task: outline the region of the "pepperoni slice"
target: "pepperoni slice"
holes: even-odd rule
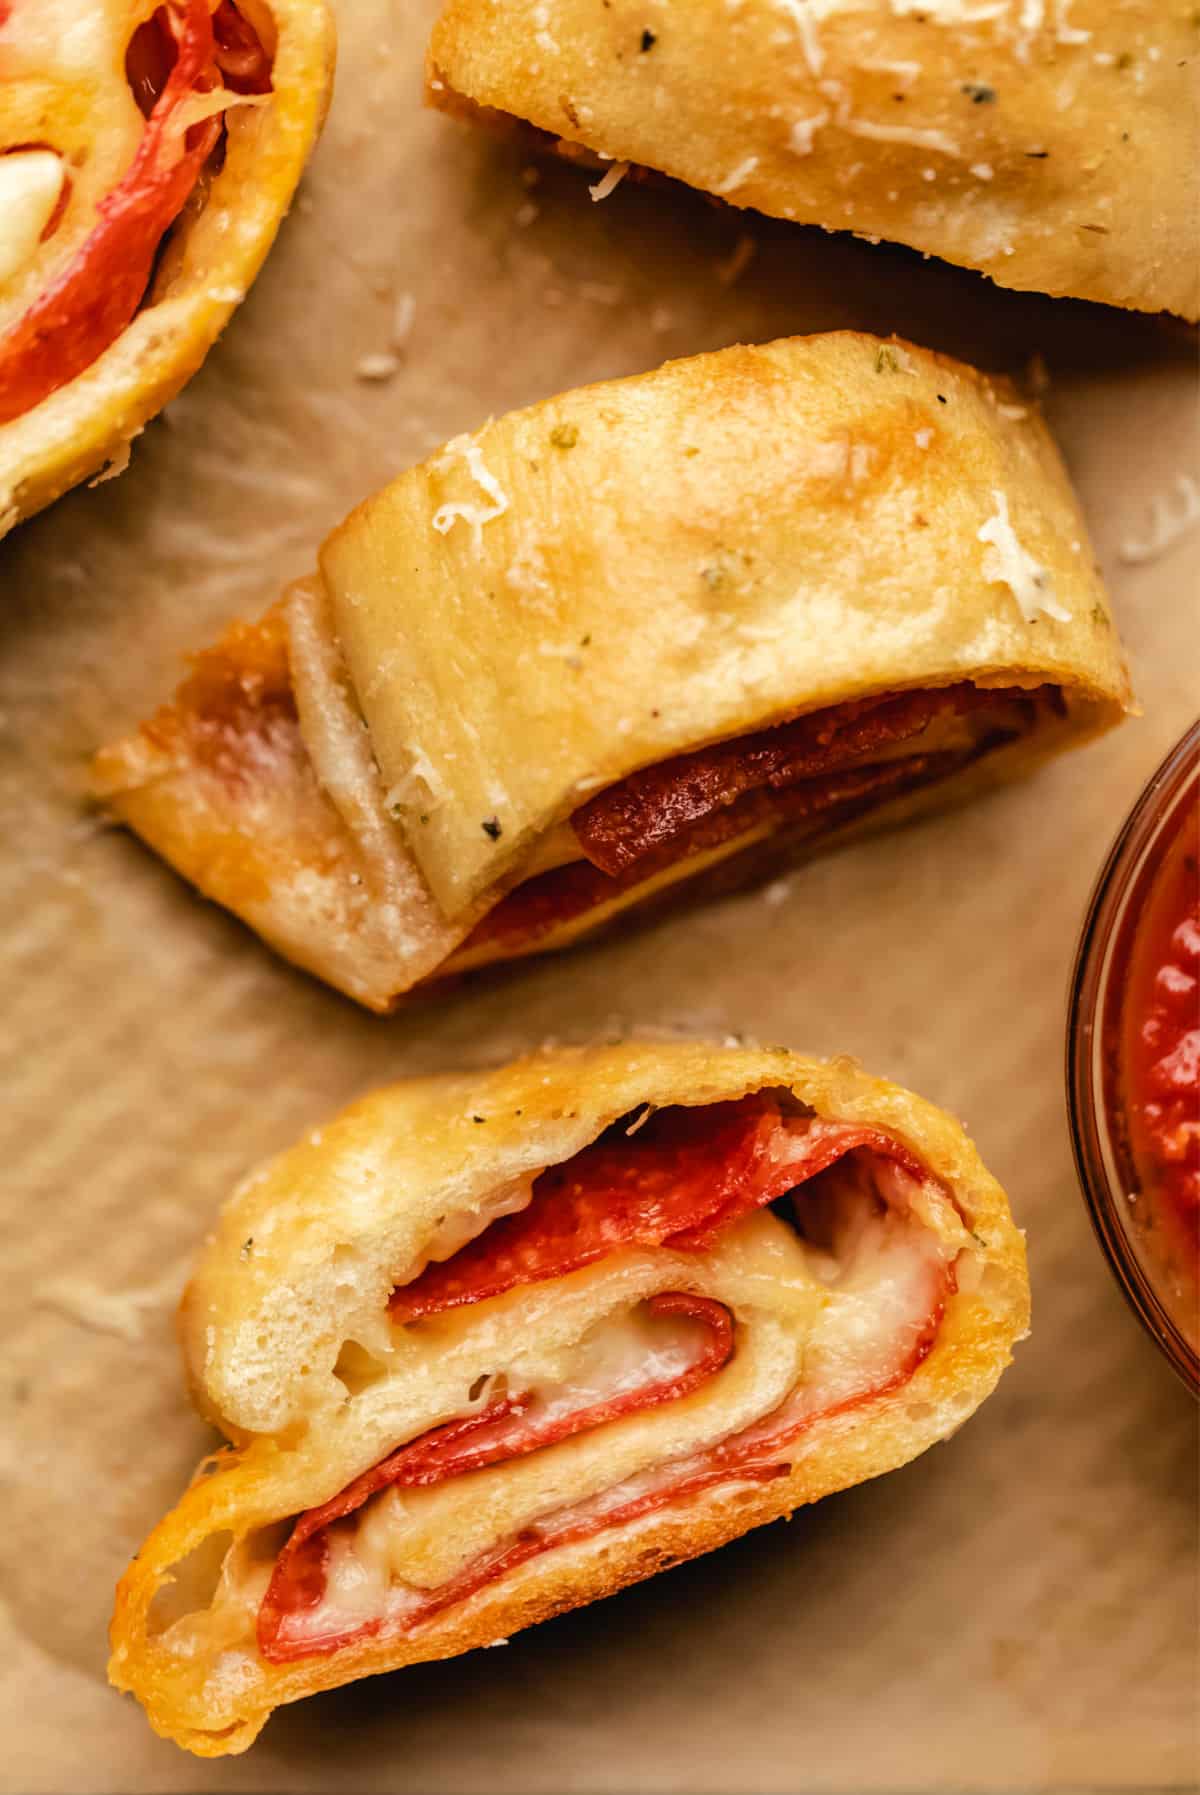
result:
[[[783,1411],[770,1431],[756,1426],[694,1457],[675,1478],[614,1505],[604,1498],[592,1500],[545,1523],[525,1530],[511,1543],[474,1561],[459,1577],[431,1593],[416,1611],[407,1613],[404,1630],[409,1632],[552,1548],[581,1542],[728,1483],[768,1482],[790,1473],[790,1462],[779,1460],[814,1423],[861,1407],[906,1383],[932,1349],[944,1312],[946,1299],[955,1286],[953,1268],[946,1269],[922,1334],[904,1363],[885,1377],[822,1410],[813,1410],[791,1421]],[[383,1620],[368,1624],[355,1635],[372,1635],[382,1630]]]
[[[977,750],[966,750],[917,756],[852,768],[803,782],[783,793],[754,792],[715,812],[613,875],[587,859],[570,862],[520,883],[478,922],[462,946],[464,953],[497,941],[508,951],[520,948],[634,888],[666,868],[756,829],[762,823],[781,828],[803,823],[832,830],[890,798],[949,775],[975,757]],[[736,858],[725,865],[735,872]]]
[[[931,1352],[948,1300],[957,1285],[952,1265],[941,1270],[924,1327],[904,1361],[882,1377],[827,1407],[789,1417],[787,1403],[767,1424],[759,1423],[695,1456],[680,1468],[677,1476],[618,1503],[596,1497],[526,1530],[495,1550],[483,1555],[405,1614],[401,1630],[410,1632],[552,1548],[581,1542],[722,1485],[771,1481],[790,1472],[790,1461],[782,1456],[817,1422],[855,1410],[903,1386]],[[383,1631],[387,1617],[381,1615],[350,1629],[318,1635],[304,1632],[304,1619],[324,1597],[328,1554],[325,1534],[318,1533],[304,1543],[283,1579],[278,1565],[257,1622],[259,1646],[264,1658],[276,1663],[329,1654]],[[673,1293],[655,1301],[693,1306],[705,1300]],[[490,1423],[486,1412],[476,1423],[452,1424],[452,1428],[485,1430]],[[302,1517],[292,1537],[294,1541],[308,1517]]]
[[[481,919],[461,947],[464,954],[496,945],[507,953],[528,948],[541,937],[614,900],[680,862],[767,827],[789,846],[787,831],[802,828],[805,841],[850,823],[883,803],[948,778],[1015,737],[1033,721],[1036,703],[1058,708],[1052,687],[1034,694],[955,687],[943,693],[911,693],[871,703],[899,707],[886,715],[864,716],[864,704],[844,706],[647,769],[599,795],[574,813],[570,821],[586,857],[522,881]],[[860,758],[921,731],[933,717],[917,721],[922,702],[945,699],[942,709],[998,705],[995,726],[953,748],[880,760]],[[831,768],[814,775],[808,770],[823,757],[813,751],[805,762],[798,747],[789,764],[788,736],[818,727],[833,729],[827,753]],[[708,874],[716,890],[736,886],[752,846],[724,861],[724,870]],[[766,767],[771,778],[753,782]]]
[[[192,94],[219,86],[218,62],[222,54],[245,61],[244,20],[226,28],[238,36],[235,45],[218,46],[207,0],[169,0],[161,12],[174,39],[174,62],[151,111],[136,155],[124,178],[97,206],[97,222],[70,263],[0,341],[0,425],[20,416],[86,370],[128,325],[144,297],[160,241],[185,204],[222,130],[219,115],[187,128],[180,125],[179,109]],[[159,77],[140,54],[134,78],[143,101],[151,95]]]
[[[775,1100],[756,1093],[738,1101],[662,1110],[633,1134],[612,1130],[562,1165],[549,1168],[536,1178],[528,1207],[497,1221],[445,1262],[429,1265],[417,1279],[395,1291],[390,1306],[393,1318],[405,1323],[521,1286],[562,1276],[618,1250],[661,1246],[698,1251],[741,1214],[773,1201],[855,1148],[868,1147],[904,1164],[914,1177],[923,1176],[919,1164],[899,1143],[877,1130],[807,1118],[784,1119]]]
[[[539,1175],[528,1208],[498,1221],[445,1262],[435,1264],[392,1296],[392,1314],[405,1323],[567,1272],[624,1247],[667,1245],[674,1250],[699,1251],[740,1216],[812,1178],[850,1152],[868,1148],[922,1180],[925,1170],[901,1143],[877,1129],[807,1117],[785,1117],[774,1097],[757,1092],[739,1100],[693,1108],[672,1106],[627,1129],[617,1125],[570,1160]],[[276,1563],[257,1621],[258,1646],[265,1660],[278,1664],[330,1653],[383,1630],[384,1614],[351,1627],[320,1632],[315,1614],[325,1599],[332,1547],[331,1530],[384,1488],[418,1488],[515,1458],[625,1415],[677,1399],[700,1386],[727,1362],[733,1351],[732,1318],[722,1304],[689,1293],[670,1292],[649,1299],[650,1312],[683,1314],[703,1323],[708,1337],[683,1373],[566,1414],[541,1409],[535,1395],[504,1396],[476,1416],[440,1427],[401,1447],[325,1504],[300,1516]],[[875,1383],[820,1412],[782,1411],[685,1462],[674,1479],[631,1495],[625,1503],[596,1498],[519,1534],[405,1611],[403,1626],[408,1631],[556,1545],[573,1543],[728,1482],[764,1481],[787,1473],[779,1453],[822,1415],[857,1406],[908,1378],[931,1348],[954,1275],[947,1269],[932,1292],[929,1316],[905,1362]]]
[[[779,793],[865,763],[884,750],[920,734],[935,718],[965,712],[1024,694],[986,690],[964,683],[938,690],[908,692],[845,703],[754,734],[744,736],[649,766],[597,795],[573,814],[571,824],[587,859],[608,874],[617,876],[678,840],[752,792]]]
[[[227,87],[239,93],[265,93],[271,90],[272,58],[252,27],[230,0],[221,0],[213,15],[215,50],[214,59]]]
[[[264,1658],[277,1663],[338,1649],[351,1640],[377,1630],[382,1621],[316,1638],[304,1629],[305,1620],[324,1598],[330,1549],[329,1527],[358,1510],[370,1497],[389,1487],[426,1487],[494,1463],[514,1459],[620,1417],[678,1399],[699,1387],[727,1363],[733,1352],[733,1320],[722,1304],[691,1293],[670,1291],[649,1299],[646,1306],[652,1314],[680,1314],[699,1322],[707,1332],[700,1351],[688,1367],[675,1377],[621,1393],[573,1413],[539,1416],[537,1399],[529,1395],[498,1399],[479,1415],[438,1427],[402,1447],[355,1480],[331,1501],[300,1516],[278,1559],[258,1616],[258,1643]]]

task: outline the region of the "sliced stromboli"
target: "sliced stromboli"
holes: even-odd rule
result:
[[[631,170],[668,175],[737,207],[902,244],[987,274],[1000,285],[1197,318],[1200,307],[1200,107],[1196,79],[1200,18],[1190,0],[742,0],[691,0],[684,6],[648,0],[447,0],[428,52],[427,95],[431,103],[594,168],[598,200]]]
[[[1004,1198],[959,1125],[938,1109],[844,1061],[818,1063],[787,1053],[672,1043],[555,1051],[485,1074],[422,1079],[368,1097],[247,1182],[227,1205],[181,1310],[185,1354],[197,1402],[236,1445],[216,1456],[140,1550],[118,1588],[110,1677],[143,1701],[155,1729],[202,1756],[244,1750],[275,1706],[358,1677],[486,1644],[725,1542],[800,1505],[898,1466],[955,1430],[993,1388],[1029,1318],[1024,1252]]]
[[[194,373],[258,271],[287,207],[323,117],[332,78],[334,27],[323,0],[5,0],[0,5],[0,533],[124,451],[132,437]]]
[[[1126,674],[1077,503],[1043,424],[1004,384],[904,344],[839,334],[722,351],[560,397],[461,438],[358,509],[323,547],[321,570],[257,625],[240,625],[198,661],[172,704],[97,761],[97,787],[118,814],[210,896],[229,906],[288,956],[377,1010],[422,981],[572,941],[633,907],[748,879],[862,829],[965,796],[1113,723],[1128,703]]]

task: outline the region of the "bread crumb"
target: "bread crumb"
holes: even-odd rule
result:
[[[134,431],[134,437],[121,444],[114,454],[88,483],[88,488],[91,489],[118,477],[127,470],[131,460],[132,442],[142,431]]]
[[[393,351],[366,354],[360,358],[355,367],[355,377],[361,381],[375,383],[385,382],[391,379],[399,369],[399,358]]]

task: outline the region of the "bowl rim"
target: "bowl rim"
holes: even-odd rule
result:
[[[1191,1394],[1200,1398],[1200,1351],[1191,1345],[1165,1306],[1117,1215],[1118,1196],[1105,1169],[1100,1135],[1102,1103],[1098,1102],[1094,1047],[1099,1001],[1103,993],[1106,951],[1124,914],[1124,905],[1158,833],[1171,818],[1191,779],[1200,777],[1200,722],[1198,718],[1181,736],[1153,772],[1127,814],[1107,854],[1091,892],[1072,967],[1066,1029],[1066,1091],[1068,1118],[1075,1166],[1092,1227],[1126,1300]]]

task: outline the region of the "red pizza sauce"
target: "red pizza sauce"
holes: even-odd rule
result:
[[[1102,1023],[1104,1100],[1135,1226],[1177,1322],[1193,1345],[1200,1344],[1200,893],[1200,780],[1194,779],[1173,806],[1138,873],[1115,940]]]

